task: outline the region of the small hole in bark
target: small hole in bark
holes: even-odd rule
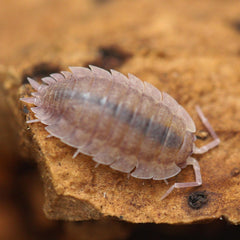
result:
[[[47,76],[52,73],[56,73],[60,71],[60,67],[58,65],[44,62],[35,65],[30,68],[25,70],[22,75],[22,83],[24,84],[28,83],[27,78],[28,77],[35,78],[39,78]]]
[[[203,207],[203,205],[205,205],[208,201],[207,196],[208,196],[206,192],[207,191],[196,191],[198,192],[194,192],[189,195],[188,200],[188,204],[191,208],[195,209],[199,209]]]
[[[112,69],[116,68],[120,66],[132,56],[132,54],[121,49],[117,46],[109,46],[107,47],[100,47],[98,50],[98,58],[93,61],[90,62],[85,64],[86,68],[89,65],[94,65],[103,68],[108,69]]]

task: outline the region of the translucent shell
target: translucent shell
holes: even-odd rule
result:
[[[70,67],[71,72],[54,73],[42,79],[43,84],[39,84],[35,80],[28,78],[29,82],[36,91],[31,98],[21,98],[22,101],[36,105],[32,110],[38,120],[47,125],[46,130],[52,135],[58,138],[63,142],[77,149],[75,156],[80,152],[92,156],[94,161],[105,164],[118,171],[128,173],[137,178],[148,179],[152,178],[157,180],[169,178],[179,173],[183,164],[192,151],[193,139],[193,134],[196,130],[194,122],[185,109],[166,93],[162,93],[152,85],[142,81],[132,74],[128,74],[128,77],[114,70],[110,72],[94,66],[89,68],[79,67]]]

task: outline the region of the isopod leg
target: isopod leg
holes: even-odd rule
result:
[[[207,119],[204,115],[200,107],[198,106],[196,106],[196,110],[201,120],[205,127],[206,127],[213,138],[214,140],[207,144],[199,148],[195,146],[194,145],[193,153],[196,154],[202,154],[215,147],[219,145],[220,141],[216,133]]]
[[[167,191],[161,198],[161,200],[162,200],[168,196],[174,189],[175,188],[182,188],[191,187],[200,186],[202,184],[202,180],[201,175],[199,163],[198,164],[197,160],[191,157],[190,156],[187,160],[187,165],[192,165],[194,170],[195,176],[196,181],[195,182],[177,183],[176,183],[170,187]]]
[[[50,134],[45,137],[48,138],[53,137],[54,136]]]
[[[32,119],[34,120],[30,120],[26,121],[27,124],[39,122],[41,121],[38,119]]]
[[[77,155],[82,151],[79,149],[77,149],[72,157],[73,159],[77,157]]]
[[[96,163],[95,168],[97,168],[100,164],[101,163]]]
[[[169,184],[167,180],[165,179],[163,179],[166,185],[168,185]]]

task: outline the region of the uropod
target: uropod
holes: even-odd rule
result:
[[[213,138],[211,142],[199,148],[194,145],[196,128],[192,119],[183,107],[165,92],[161,92],[151,84],[142,81],[132,74],[127,77],[115,70],[107,71],[91,65],[90,68],[78,67],[69,67],[71,72],[66,71],[51,74],[47,77],[42,78],[43,85],[30,78],[27,79],[36,92],[31,93],[33,97],[25,98],[20,98],[21,101],[36,105],[31,109],[37,118],[26,123],[40,122],[46,125],[45,129],[53,136],[76,149],[74,157],[81,153],[91,156],[99,164],[109,165],[113,169],[129,174],[134,177],[142,179],[165,180],[176,175],[188,165],[192,165],[195,173],[195,181],[191,182],[176,183],[171,186],[161,199],[165,198],[174,188],[181,188],[198,186],[202,184],[201,173],[199,163],[190,155],[204,153],[218,145],[220,140],[199,107],[196,108],[198,115]]]

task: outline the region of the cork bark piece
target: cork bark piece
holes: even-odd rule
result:
[[[17,39],[10,49],[4,47],[0,59],[3,64],[0,69],[0,81],[7,101],[14,114],[14,119],[22,148],[18,151],[25,156],[31,155],[38,162],[45,187],[45,200],[44,211],[47,217],[52,219],[79,220],[100,219],[106,216],[111,216],[134,223],[144,222],[167,223],[189,223],[224,217],[234,224],[240,223],[239,193],[240,175],[239,149],[240,125],[238,109],[240,109],[240,68],[239,47],[240,33],[238,25],[240,4],[233,1],[203,1],[192,4],[187,1],[175,1],[139,0],[137,5],[128,1],[82,1],[81,8],[78,1],[72,1],[67,12],[65,2],[58,3],[54,2],[39,6],[37,2],[30,6],[25,3],[10,9],[5,9],[5,17],[11,11],[16,12],[20,9],[22,18],[18,18],[19,23],[28,33],[28,38],[22,38],[19,29],[9,34],[9,29],[1,29],[3,38],[2,43],[6,45],[11,39]],[[27,125],[24,121],[35,118],[30,109],[31,105],[19,103],[19,97],[28,97],[33,90],[25,81],[27,75],[37,80],[51,73],[66,70],[69,65],[87,66],[89,64],[94,64],[108,69],[113,68],[125,74],[129,72],[146,81],[175,98],[189,113],[195,122],[197,130],[205,130],[195,111],[195,104],[199,105],[221,139],[221,144],[216,148],[203,155],[196,156],[201,168],[203,183],[201,187],[176,190],[167,198],[160,202],[161,197],[169,187],[162,181],[136,179],[102,165],[95,168],[95,164],[90,157],[80,154],[75,159],[71,158],[75,150],[55,138],[46,138],[48,134],[41,123]],[[169,184],[192,181],[194,177],[191,167],[187,167],[179,174],[169,180]],[[212,140],[208,136],[197,140],[196,145],[201,146]],[[50,23],[54,30],[48,28],[46,22]],[[29,9],[38,8],[37,14]]]

